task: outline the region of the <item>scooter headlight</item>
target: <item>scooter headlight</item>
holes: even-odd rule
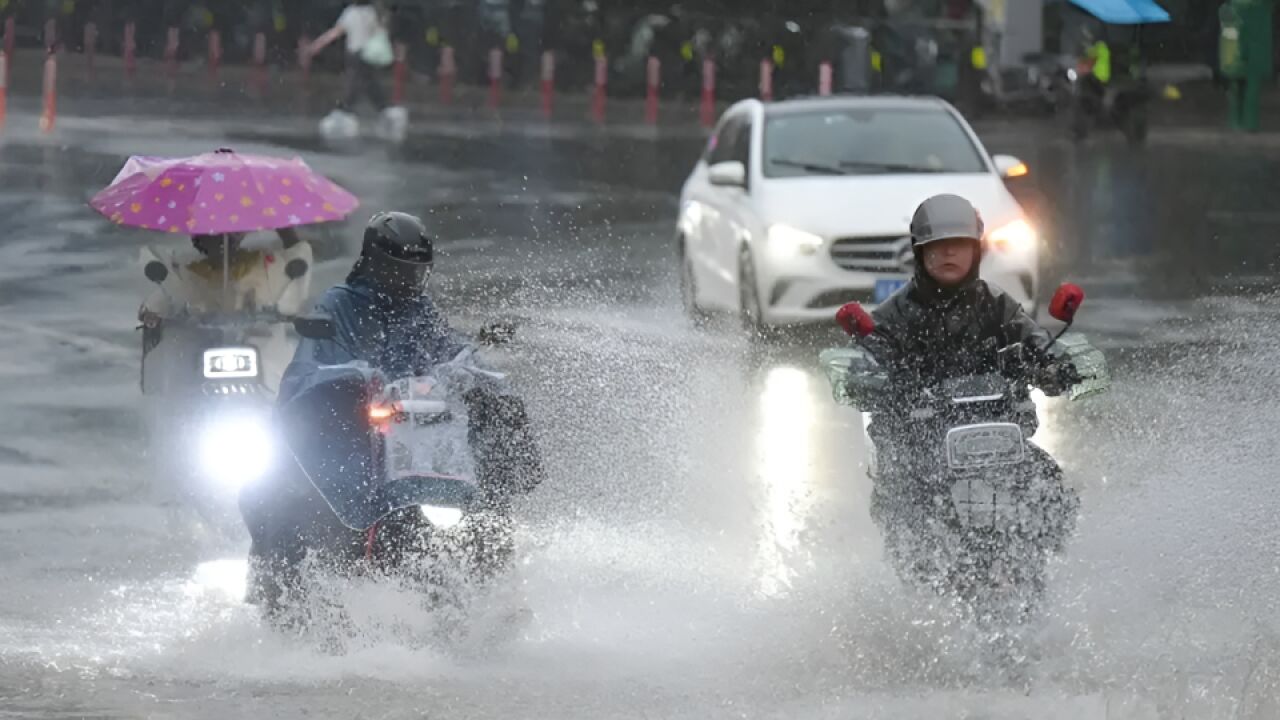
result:
[[[250,415],[215,418],[205,427],[199,438],[200,465],[206,475],[219,485],[233,491],[237,491],[263,477],[270,469],[273,459],[272,435],[266,420]]]
[[[259,362],[258,351],[252,347],[226,347],[206,350],[203,354],[203,378],[214,380],[256,378],[259,373]]]
[[[421,505],[421,511],[426,519],[435,527],[441,529],[448,529],[453,527],[461,522],[463,515],[463,511],[458,508],[445,507],[429,505]]]

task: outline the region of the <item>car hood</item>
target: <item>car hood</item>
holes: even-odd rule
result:
[[[1021,216],[1021,210],[998,176],[989,173],[967,174],[860,175],[841,177],[810,177],[767,180],[760,184],[759,200],[762,218],[766,224],[783,223],[826,237],[865,236],[907,234],[913,212],[926,198],[943,193],[953,193],[968,199],[978,210],[989,228],[994,228]]]

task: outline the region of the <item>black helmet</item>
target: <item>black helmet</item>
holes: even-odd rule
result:
[[[917,208],[911,222],[910,230],[913,249],[941,240],[960,238],[971,239],[980,243],[984,232],[984,224],[978,211],[966,200],[960,196],[949,194],[940,194],[927,199]]]
[[[364,232],[361,255],[353,271],[371,282],[375,288],[388,294],[397,295],[421,292],[430,274],[434,260],[433,243],[423,222],[415,216],[400,212],[381,212],[371,217]]]

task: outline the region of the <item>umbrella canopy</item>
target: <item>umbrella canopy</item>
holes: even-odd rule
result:
[[[267,230],[343,219],[359,205],[355,196],[309,168],[303,160],[241,155],[225,149],[188,158],[131,157],[111,185],[97,194],[90,202],[91,207],[117,224],[171,233],[214,234]]]
[[[1163,23],[1171,21],[1169,14],[1153,0],[1071,0],[1072,3],[1106,23],[1113,24],[1130,24]]]

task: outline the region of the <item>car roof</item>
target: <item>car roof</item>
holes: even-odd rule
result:
[[[764,112],[768,116],[847,109],[878,110],[926,110],[947,111],[950,107],[943,99],[929,96],[881,95],[859,96],[855,95],[831,96],[798,98],[764,104]]]

